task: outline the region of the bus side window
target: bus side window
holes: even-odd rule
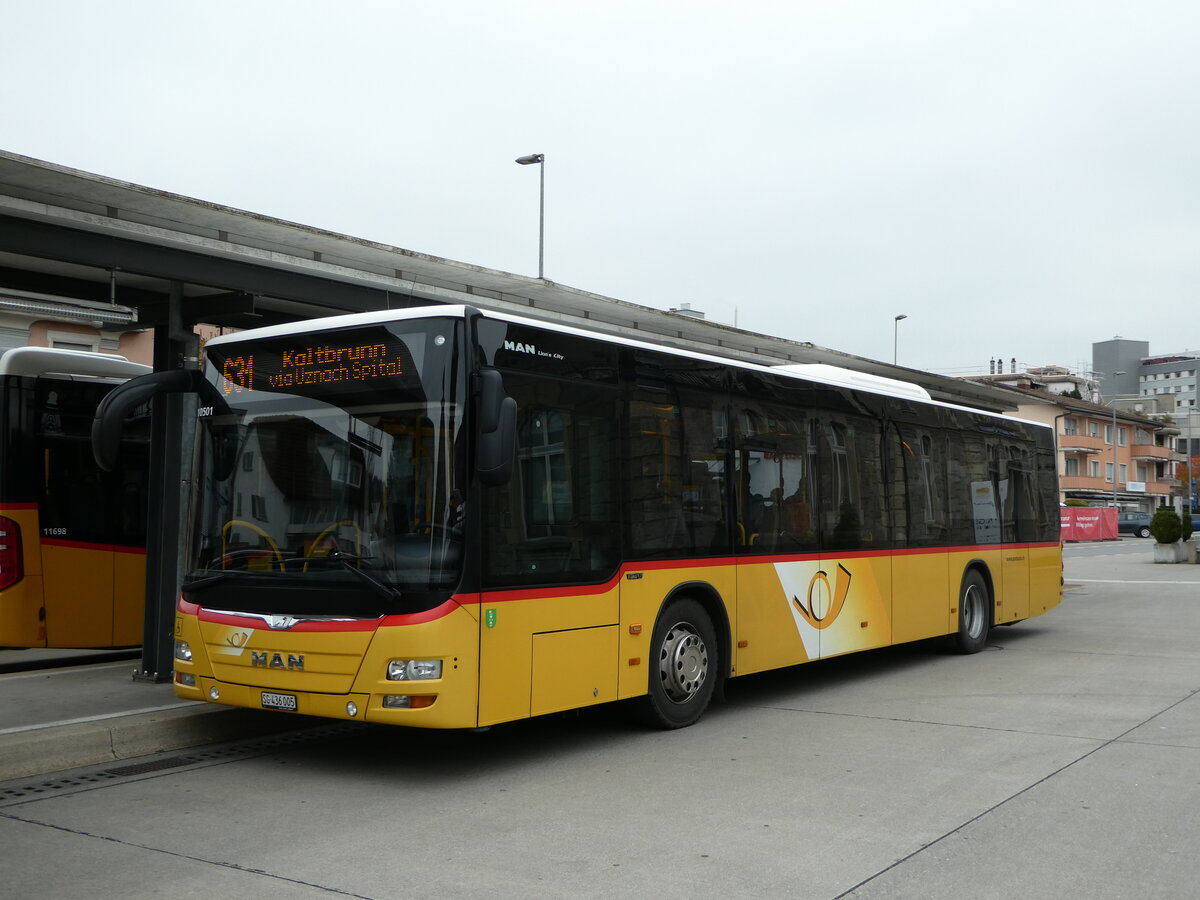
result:
[[[904,476],[904,526],[906,530],[906,545],[910,547],[939,546],[948,534],[948,515],[946,495],[947,471],[946,436],[939,430],[925,427],[904,425],[900,429],[899,452]]]
[[[611,576],[617,564],[619,540],[615,391],[609,388],[505,372],[505,390],[517,403],[517,454],[513,477],[504,485],[482,488],[484,580],[488,588],[555,581],[587,583]]]
[[[728,442],[724,408],[713,402],[713,396],[669,387],[641,387],[629,404],[628,464],[632,555],[647,559],[675,555],[706,555],[727,553],[730,549],[730,535],[726,503],[726,446]]]
[[[736,416],[737,426],[736,449],[738,516],[738,542],[744,553],[798,552],[817,549],[814,513],[815,476],[810,452],[809,425],[803,411],[739,401],[741,408]]]
[[[841,550],[887,547],[890,539],[887,524],[883,478],[882,433],[877,422],[864,416],[830,414],[822,417],[817,432],[819,463],[821,546],[823,550]]]

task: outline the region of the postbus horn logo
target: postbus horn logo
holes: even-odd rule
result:
[[[837,581],[836,590],[831,589],[827,572],[817,571],[810,581],[807,592],[806,603],[793,595],[792,602],[806,622],[814,628],[820,630],[827,628],[834,622],[844,607],[848,594],[852,575],[840,562],[838,568],[840,572]],[[832,601],[824,611],[818,611],[817,596],[824,598],[832,597]],[[817,587],[819,582],[822,586],[818,592]]]

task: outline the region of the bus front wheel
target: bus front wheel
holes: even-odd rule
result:
[[[981,574],[973,569],[964,574],[958,607],[958,628],[955,638],[955,646],[958,651],[965,654],[974,653],[982,650],[986,642],[991,622],[991,603],[989,591]]]
[[[659,617],[652,638],[648,694],[639,700],[639,718],[650,725],[671,729],[689,726],[699,719],[712,697],[720,669],[719,647],[710,617],[695,599],[684,597],[671,602]]]

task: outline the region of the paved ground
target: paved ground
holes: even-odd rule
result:
[[[1148,542],[1131,541],[1067,548],[1069,593],[1063,606],[1043,618],[996,631],[984,653],[963,658],[923,643],[733,681],[726,702],[689,730],[657,733],[632,726],[613,708],[504,726],[483,734],[360,727],[156,755],[0,784],[0,848],[5,890],[18,897],[192,897],[231,896],[391,898],[419,893],[468,897],[684,897],[701,893],[739,897],[1194,897],[1200,869],[1200,566],[1154,566]]]

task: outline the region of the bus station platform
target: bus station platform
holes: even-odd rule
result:
[[[99,765],[155,753],[243,739],[306,727],[320,722],[311,718],[270,712],[222,707],[176,698],[170,684],[135,681],[132,676],[140,659],[139,651],[35,650],[0,650],[0,782],[84,766]]]

